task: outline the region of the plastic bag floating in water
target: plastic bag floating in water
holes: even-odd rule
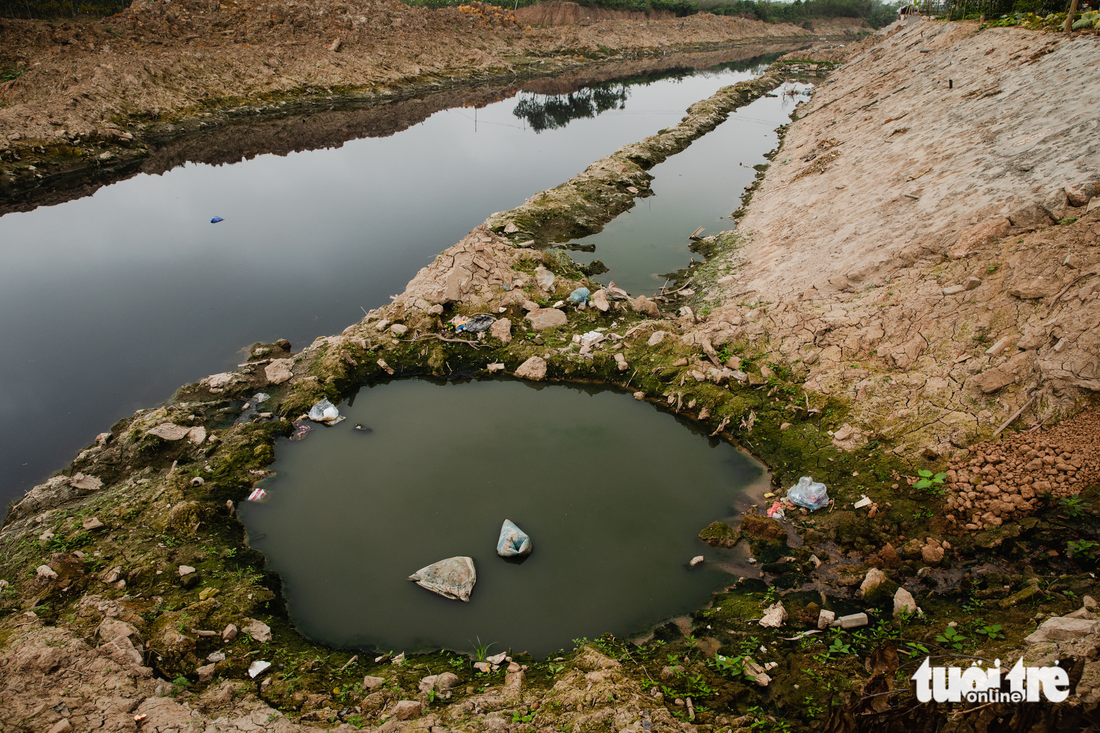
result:
[[[827,494],[827,490],[824,484],[813,481],[811,477],[801,477],[798,483],[787,491],[786,499],[797,505],[813,511],[828,505],[830,500]]]
[[[211,219],[210,223],[215,224],[223,221],[225,220],[221,217],[216,216]]]
[[[407,578],[424,588],[450,599],[468,602],[473,588],[476,582],[476,572],[472,558],[464,556],[457,556],[436,562],[417,571]]]
[[[502,557],[511,557],[527,555],[531,552],[532,547],[530,537],[509,520],[505,519],[502,525],[496,549],[498,555]]]
[[[323,398],[313,405],[310,410],[308,416],[310,420],[317,422],[323,422],[330,425],[336,424],[346,419],[340,416],[337,408],[327,398]]]

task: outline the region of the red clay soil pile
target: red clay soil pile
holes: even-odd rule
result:
[[[1100,477],[1100,412],[1092,410],[1048,429],[1013,434],[1002,441],[988,441],[978,444],[971,449],[972,458],[955,460],[949,464],[945,485],[949,493],[947,521],[959,528],[975,530],[999,526],[1006,520],[1030,515],[1048,496],[1058,499],[1074,496]]]

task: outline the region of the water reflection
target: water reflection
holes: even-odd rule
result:
[[[539,94],[556,85],[568,93],[589,84],[627,84],[632,90],[625,107],[536,135],[512,115],[514,100],[480,107],[476,131],[471,108],[500,97],[501,89],[489,87],[360,109],[338,109],[320,114],[294,114],[176,139],[155,150],[143,164],[143,171],[112,185],[90,180],[85,189],[44,193],[41,199],[0,203],[0,210],[35,209],[0,216],[4,261],[0,271],[0,335],[9,347],[0,353],[0,506],[46,478],[117,420],[168,398],[179,385],[235,367],[246,344],[286,337],[298,349],[320,335],[338,332],[403,288],[417,270],[491,214],[570,178],[595,160],[677,121],[689,105],[749,75],[723,71],[634,85],[586,70],[521,86]],[[690,60],[648,59],[625,62],[616,67],[628,80],[696,64],[714,65],[762,51],[758,48],[700,54]],[[509,99],[521,91],[517,84],[507,87]]]

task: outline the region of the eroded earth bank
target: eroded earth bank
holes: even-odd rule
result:
[[[1100,217],[1097,38],[917,21],[827,56],[851,54],[799,109],[736,230],[698,243],[707,262],[681,274],[678,286],[651,299],[600,287],[549,242],[595,231],[650,192],[648,170],[790,76],[825,75],[831,64],[791,60],[692,106],[681,123],[602,159],[572,180],[492,217],[422,270],[394,302],[295,354],[288,343],[255,344],[248,366],[183,387],[172,404],[122,420],[60,473],[12,508],[0,537],[3,615],[0,619],[0,718],[10,730],[354,730],[882,730],[1071,730],[1094,721],[1100,690],[1096,609],[1098,428],[1095,412]],[[603,637],[558,658],[536,660],[519,652],[476,670],[467,657],[449,652],[395,657],[311,646],[287,621],[278,581],[247,546],[234,508],[269,471],[276,441],[322,396],[338,402],[364,383],[411,376],[485,375],[502,372],[527,380],[602,381],[697,420],[715,434],[742,444],[769,463],[778,493],[808,474],[828,485],[833,505],[810,515],[788,507],[783,521],[753,513],[701,533],[713,545],[748,542],[762,577],[736,579],[707,606],[631,642]],[[1029,665],[1059,664],[1068,672],[1070,696],[1064,703],[920,704],[908,680],[927,655],[942,663],[1013,661],[1024,653]],[[496,321],[480,338],[446,328],[453,317],[489,313]],[[268,412],[237,423],[245,401],[259,389],[271,394]],[[582,284],[594,294],[584,309],[563,301]],[[814,633],[834,614],[850,628]]]

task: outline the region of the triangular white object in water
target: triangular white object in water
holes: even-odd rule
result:
[[[502,557],[510,557],[527,555],[532,551],[532,545],[529,536],[521,530],[511,520],[505,519],[502,525],[496,549],[498,555]]]

